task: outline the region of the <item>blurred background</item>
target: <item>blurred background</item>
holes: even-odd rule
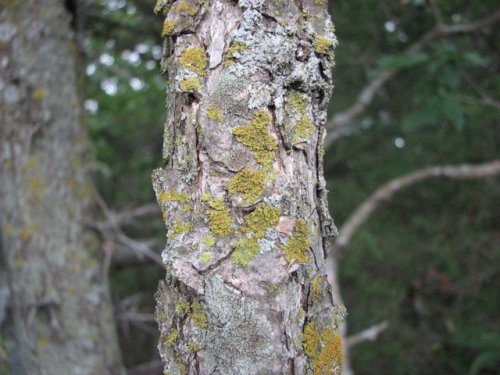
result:
[[[339,283],[348,312],[349,335],[376,327],[375,341],[353,342],[350,355],[355,374],[500,374],[500,268],[500,192],[498,178],[461,179],[432,177],[425,168],[442,165],[483,164],[500,158],[499,2],[494,0],[336,0],[329,3],[340,43],[336,51],[335,89],[330,108],[331,120],[325,158],[325,171],[330,191],[330,208],[338,228],[349,222],[357,208],[385,183],[395,182],[383,198],[373,202],[372,212],[338,250]],[[132,375],[161,373],[156,351],[157,331],[153,316],[154,306],[153,295],[163,274],[159,259],[166,234],[152,194],[150,172],[161,163],[161,141],[165,111],[164,81],[159,72],[162,20],[152,14],[152,0],[95,0],[84,4],[83,53],[85,60],[85,106],[86,120],[97,158],[97,174],[100,197],[100,219],[93,225],[103,238],[103,250],[112,256],[109,273],[124,360]],[[402,184],[402,177],[423,169],[425,177]]]

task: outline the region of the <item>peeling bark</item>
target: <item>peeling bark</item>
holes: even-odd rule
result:
[[[168,374],[340,374],[343,361],[339,327],[345,315],[344,308],[335,304],[325,273],[326,238],[337,233],[328,211],[322,165],[324,128],[332,84],[333,48],[336,42],[332,23],[323,0],[282,1],[234,0],[160,0],[154,10],[166,17],[162,34],[166,37],[162,67],[167,79],[167,116],[163,150],[164,166],[153,173],[153,186],[168,230],[166,247],[162,255],[167,271],[166,281],[161,284],[157,294],[157,318],[161,333],[159,348]]]
[[[0,373],[65,375],[122,374],[111,304],[105,276],[101,270],[99,244],[94,234],[82,225],[94,200],[89,167],[92,159],[83,124],[76,67],[77,55],[69,15],[65,11],[63,1],[49,0],[27,1],[0,0],[0,192],[0,326]]]

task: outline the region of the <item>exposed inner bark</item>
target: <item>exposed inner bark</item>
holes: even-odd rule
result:
[[[157,292],[157,317],[162,335],[159,346],[167,374],[340,374],[343,360],[339,328],[345,314],[343,307],[335,305],[325,273],[326,238],[337,233],[328,211],[322,165],[324,128],[332,84],[333,48],[336,42],[325,1],[199,0],[159,1],[155,10],[165,16],[163,33],[166,38],[163,66],[168,85],[164,148],[164,167],[153,172],[153,185],[168,231],[163,258],[168,276]]]

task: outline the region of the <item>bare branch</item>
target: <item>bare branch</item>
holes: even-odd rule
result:
[[[500,110],[500,101],[491,98],[471,76],[467,74],[464,75],[464,76],[466,80],[477,94],[479,95],[482,101],[485,105],[491,106],[498,110]]]
[[[387,201],[393,197],[395,193],[409,186],[430,178],[472,179],[480,179],[495,176],[500,174],[500,159],[477,165],[439,166],[428,167],[394,179],[379,188],[354,211],[340,230],[340,234],[337,238],[333,247],[332,252],[335,254],[348,245],[354,233],[371,215],[383,202]]]
[[[326,267],[328,279],[331,286],[332,292],[338,304],[342,304],[343,302],[338,271],[338,260],[340,250],[348,245],[353,234],[370,216],[383,202],[388,200],[393,197],[395,193],[404,188],[427,179],[440,177],[456,179],[480,179],[500,175],[500,159],[478,165],[436,166],[422,169],[395,179],[387,183],[378,189],[354,211],[340,230],[340,234],[329,254]],[[351,343],[344,346],[344,355],[345,361],[343,375],[353,375],[353,371],[350,365],[349,355],[350,347],[356,343],[352,343],[354,337],[350,337]],[[348,342],[347,333],[347,321],[341,326],[341,334],[345,341]]]
[[[370,82],[362,89],[354,104],[342,112],[335,115],[327,124],[328,133],[325,139],[325,147],[327,147],[344,135],[350,130],[352,121],[363,112],[373,100],[376,94],[382,86],[400,71],[396,68],[389,68],[382,71]],[[494,23],[500,19],[500,10],[497,11],[476,21],[470,23],[458,25],[448,25],[437,23],[435,28],[424,34],[404,51],[406,53],[417,53],[424,49],[428,43],[435,39],[444,37],[455,34],[468,33],[474,32],[479,30]]]
[[[430,3],[431,11],[436,21],[436,24],[439,25],[443,25],[444,23],[442,14],[437,3],[436,4],[436,0],[430,0]]]
[[[370,341],[375,341],[381,333],[385,331],[390,325],[385,321],[380,323],[348,337],[347,337],[345,342],[347,346],[351,348],[356,345],[363,342]]]

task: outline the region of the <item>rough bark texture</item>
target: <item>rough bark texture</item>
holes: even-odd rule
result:
[[[325,273],[326,238],[335,234],[336,230],[328,211],[322,166],[324,127],[332,83],[333,48],[336,43],[332,24],[323,0],[211,0],[159,0],[155,10],[165,16],[163,33],[166,38],[163,67],[168,86],[164,147],[164,167],[153,172],[153,185],[168,231],[163,260],[167,269],[166,282],[161,284],[157,296],[157,317],[161,333],[159,348],[168,374],[340,374],[343,360],[339,326],[345,314],[344,309],[335,305]]]
[[[89,167],[92,158],[88,155],[89,148],[82,122],[81,103],[77,93],[76,50],[70,25],[70,15],[65,11],[63,0],[40,0],[34,1],[0,0],[0,7],[0,213],[1,235],[0,256],[0,373],[62,375],[122,374],[109,293],[99,260],[101,255],[96,237],[81,224],[94,200]]]

